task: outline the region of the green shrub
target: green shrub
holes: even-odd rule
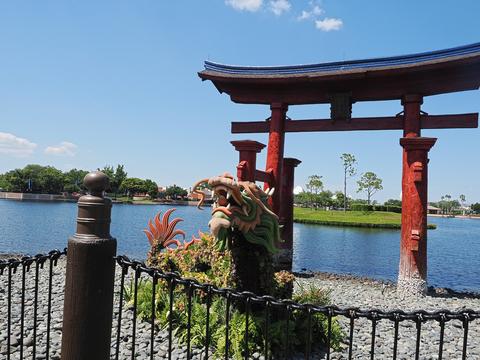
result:
[[[311,338],[311,345],[318,344],[319,338],[324,345],[327,340],[328,320],[327,316],[322,314],[313,314],[310,319],[311,329],[311,337],[308,333],[308,314],[304,311],[295,310],[291,312],[288,327],[288,334],[286,333],[287,325],[285,311],[271,306],[269,312],[269,353],[279,354],[285,352],[287,341],[293,349],[305,350],[307,339]],[[210,297],[202,290],[196,290],[191,299],[191,319],[190,334],[192,346],[204,347],[207,341],[206,336],[207,302],[210,302],[209,319],[209,326],[210,334],[209,343],[213,351],[214,358],[222,357],[225,353],[226,335],[226,316],[227,300],[217,295]],[[155,317],[157,326],[164,329],[168,328],[170,319],[172,324],[174,335],[182,343],[186,343],[188,327],[188,300],[187,291],[183,285],[177,285],[173,291],[174,297],[173,312],[168,311],[170,303],[168,283],[161,279],[157,285],[155,295]],[[246,345],[245,340],[245,333],[247,325],[247,316],[244,303],[232,300],[229,312],[229,356],[239,360],[243,358]],[[249,353],[258,352],[264,352],[266,317],[265,306],[251,305],[248,314],[248,345]],[[137,306],[137,315],[140,320],[151,321],[152,312],[152,280],[141,278],[138,281]],[[292,299],[296,302],[305,303],[320,306],[330,304],[329,293],[312,286],[300,288]],[[331,324],[331,347],[335,349],[339,347],[343,334],[336,319],[333,317]],[[126,287],[124,295],[128,307],[134,304],[134,281]],[[283,273],[284,278],[288,277]]]
[[[215,245],[213,237],[201,233],[201,239],[185,248],[149,253],[148,265],[170,272],[176,272],[183,277],[193,278],[202,283],[207,283],[220,287],[235,287],[232,275],[232,257],[229,251],[219,251]],[[153,286],[151,278],[139,277],[137,285],[137,318],[146,321],[151,321],[153,310],[155,314],[155,324],[160,328],[168,328],[171,321],[174,336],[181,342],[186,344],[188,327],[188,289],[183,285],[175,285],[172,289],[166,280],[158,280],[155,290],[155,304],[152,310],[152,298]],[[288,326],[288,334],[286,333],[287,325],[285,310],[270,305],[268,316],[269,353],[284,353],[288,342],[292,348],[304,349],[308,338],[312,339],[312,344],[318,344],[318,338],[325,344],[328,325],[327,317],[322,314],[311,315],[311,337],[308,336],[308,313],[296,310],[291,311]],[[224,357],[226,344],[227,300],[217,294],[208,294],[202,290],[195,290],[191,297],[191,313],[190,336],[192,346],[204,347],[207,341],[206,334],[207,308],[209,308],[209,343],[213,351],[213,358]],[[228,314],[229,324],[228,329],[229,355],[236,360],[244,358],[247,315],[245,302],[232,298]],[[266,306],[252,303],[248,312],[248,353],[264,352],[266,321]],[[295,277],[286,270],[274,274],[273,295],[277,298],[291,298]],[[321,306],[329,304],[329,294],[313,287],[305,288],[301,287],[292,300]],[[134,305],[135,287],[133,279],[125,288],[123,294],[126,305],[130,307]],[[339,345],[342,334],[335,319],[332,319],[331,347],[335,348]],[[173,291],[173,311],[170,313],[170,291]]]
[[[359,204],[352,204],[351,206],[351,210],[354,211],[358,211],[369,212],[374,211],[374,207],[373,205]]]
[[[356,203],[351,205],[351,210],[354,211],[370,212],[375,211],[380,211],[389,212],[399,213],[403,212],[401,206],[379,205],[374,205],[360,204]]]

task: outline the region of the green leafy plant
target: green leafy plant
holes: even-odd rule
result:
[[[307,338],[311,340],[311,347],[318,343],[319,338],[324,345],[327,341],[328,319],[327,315],[315,313],[308,320],[308,312],[297,310],[289,312],[288,335],[285,309],[270,307],[269,312],[268,341],[269,353],[279,354],[286,351],[286,344],[290,343],[291,349],[305,349]],[[219,358],[224,356],[226,349],[227,300],[223,297],[208,295],[205,291],[196,290],[191,298],[191,310],[190,337],[192,346],[204,347],[206,343],[207,307],[209,319],[209,342],[214,358]],[[182,285],[177,285],[173,291],[174,298],[173,305],[173,310],[170,314],[169,307],[170,301],[168,284],[164,281],[158,281],[155,296],[155,317],[157,326],[161,328],[168,328],[170,320],[174,330],[174,336],[182,343],[186,343],[188,335],[188,290]],[[228,329],[228,339],[229,355],[235,359],[243,359],[246,348],[245,335],[247,327],[247,315],[244,302],[240,301],[232,301],[228,313],[229,324]],[[253,306],[248,311],[248,348],[250,355],[254,352],[264,352],[266,319],[266,312],[265,307]],[[152,314],[152,280],[140,278],[138,282],[137,303],[137,315],[141,320],[150,321]],[[306,286],[300,286],[293,298],[294,302],[307,303],[318,306],[324,306],[330,303],[329,293],[317,288],[312,285]],[[332,317],[330,343],[332,348],[337,349],[344,336],[336,319]],[[134,281],[125,290],[124,295],[128,306],[132,306],[134,301]]]
[[[289,349],[304,349],[309,338],[312,346],[318,343],[319,338],[325,345],[328,326],[328,317],[322,314],[309,314],[305,311],[295,310],[286,312],[285,307],[269,306],[267,312],[265,304],[259,304],[253,301],[247,305],[245,298],[231,297],[229,301],[222,295],[209,291],[207,287],[193,289],[187,285],[159,280],[156,285],[154,295],[152,279],[140,277],[137,281],[136,310],[139,319],[150,321],[154,311],[156,327],[165,328],[171,325],[175,337],[182,343],[186,343],[189,337],[192,346],[202,348],[208,343],[213,358],[223,358],[228,349],[228,356],[236,360],[244,359],[247,348],[250,354],[267,351],[271,354],[281,354],[287,351],[286,343],[290,345]],[[236,249],[219,248],[215,238],[208,234],[201,233],[198,239],[194,237],[187,243],[180,244],[174,249],[163,246],[157,246],[157,238],[163,240],[171,237],[162,235],[167,228],[167,234],[173,234],[175,220],[170,224],[167,217],[161,220],[158,216],[149,228],[151,249],[148,255],[147,264],[166,272],[174,272],[185,278],[192,278],[203,284],[209,284],[219,288],[238,288],[234,274],[236,270],[232,254]],[[280,298],[291,298],[295,279],[292,273],[284,271],[273,274],[272,264],[268,263],[264,269],[272,272],[269,282],[264,287],[272,290],[267,294]],[[319,289],[301,287],[292,300],[321,306],[329,304],[329,294]],[[335,318],[331,320],[331,346],[336,348],[343,336]],[[127,306],[133,306],[135,302],[135,284],[133,279],[131,284],[125,288],[124,295]],[[264,349],[266,337],[268,338],[268,348]],[[262,274],[252,280],[259,282]],[[152,296],[156,297],[152,309]],[[252,247],[248,249],[251,253],[255,251]],[[208,319],[208,339],[207,336],[207,317]],[[188,315],[190,310],[191,316],[189,322]],[[170,294],[174,295],[171,303]]]

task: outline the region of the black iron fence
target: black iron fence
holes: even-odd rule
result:
[[[58,259],[66,254],[66,251],[53,250],[47,254],[28,257],[5,259],[0,260],[0,352],[2,357],[8,360],[14,357],[20,359],[30,359],[44,358],[49,359],[52,351],[52,320],[55,324],[57,332],[61,328],[61,318],[58,311],[52,311],[52,299],[63,296],[64,275],[63,269],[59,272],[57,268]],[[54,313],[56,318],[51,318]]]
[[[122,329],[125,304],[122,296],[118,304],[118,314],[115,332],[114,357],[120,359],[122,341],[129,342],[130,355],[133,360],[137,354],[138,338],[137,332],[139,285],[146,276],[151,282],[150,292],[151,309],[155,309],[159,288],[159,281],[165,282],[163,287],[168,294],[169,314],[167,321],[166,358],[171,359],[174,352],[174,311],[185,311],[187,335],[183,342],[187,359],[196,358],[208,359],[211,355],[218,359],[219,353],[211,354],[217,349],[212,349],[210,339],[213,330],[210,325],[210,306],[215,297],[224,298],[225,340],[223,358],[228,359],[232,357],[228,323],[233,305],[242,308],[246,317],[243,346],[240,357],[246,359],[252,358],[249,345],[249,315],[263,313],[263,344],[262,355],[264,359],[276,358],[283,359],[320,357],[326,359],[333,358],[331,344],[333,323],[342,318],[348,323],[343,341],[347,346],[334,358],[349,359],[358,358],[353,347],[355,342],[354,331],[359,320],[364,319],[369,322],[370,332],[369,354],[366,358],[375,359],[394,358],[405,358],[405,354],[412,354],[412,349],[399,349],[400,331],[401,324],[410,323],[415,327],[415,339],[412,359],[420,359],[422,330],[425,323],[437,323],[439,328],[438,343],[438,351],[430,357],[440,359],[444,358],[445,329],[448,323],[457,322],[456,327],[462,327],[461,339],[462,345],[460,354],[449,352],[447,358],[466,359],[470,347],[478,347],[478,339],[469,337],[470,324],[480,318],[480,312],[467,309],[457,312],[442,310],[433,312],[421,311],[406,312],[401,310],[386,311],[378,309],[340,308],[336,306],[318,306],[277,299],[270,296],[260,296],[247,292],[240,292],[227,288],[220,288],[191,279],[183,278],[177,274],[148,267],[143,263],[120,256],[116,260],[121,270],[119,293],[124,294],[127,286],[132,286],[131,304],[129,308],[131,325],[129,335]],[[206,295],[203,347],[199,357],[192,355],[192,335],[189,331],[192,323],[192,302],[197,291]],[[308,331],[303,350],[299,350],[298,345],[289,343],[291,332],[289,327],[293,314],[303,313]],[[378,338],[378,324],[387,321],[393,328],[392,348],[390,355],[376,354],[376,342]],[[284,316],[284,349],[270,347],[272,334],[269,328],[269,321],[274,314]],[[143,358],[156,359],[155,338],[158,331],[155,316],[155,311],[151,311],[148,321],[149,327],[149,349],[143,354]],[[316,339],[312,338],[311,319],[320,314],[327,320],[323,336]],[[175,297],[180,293],[185,294],[187,307],[183,309],[174,309]]]
[[[456,312],[441,310],[433,312],[421,311],[407,312],[399,310],[386,311],[378,309],[341,308],[334,306],[318,306],[306,304],[222,288],[183,277],[176,273],[165,272],[119,255],[115,259],[117,264],[115,309],[112,321],[111,359],[151,359],[176,358],[197,359],[220,358],[219,349],[212,346],[212,339],[214,335],[212,305],[216,299],[222,298],[225,323],[221,358],[292,359],[302,358],[345,359],[361,358],[380,359],[388,358],[399,359],[410,353],[412,360],[421,358],[423,329],[426,323],[435,323],[439,330],[436,339],[429,339],[438,344],[438,349],[430,358],[468,359],[469,349],[478,348],[478,339],[468,335],[472,326],[479,327],[480,312],[467,309]],[[62,316],[59,306],[63,301],[64,266],[57,266],[58,261],[65,261],[65,251],[54,250],[45,255],[0,260],[1,359],[59,359]],[[240,353],[233,353],[230,332],[232,328],[229,324],[234,307],[242,309],[245,319]],[[383,353],[378,354],[376,343],[381,335],[379,328],[380,323],[389,323],[392,328],[391,351],[388,357]],[[453,324],[457,329],[461,327],[461,336],[453,342],[461,342],[461,351],[444,353],[445,329]],[[366,342],[354,336],[357,327],[369,327],[368,353],[364,358],[354,351],[356,340]],[[302,344],[290,342],[294,316],[305,318],[306,336]],[[202,339],[198,341],[198,334],[192,334],[192,323],[199,323],[191,309],[200,296],[205,310],[202,321]],[[343,323],[343,348],[334,351],[331,346],[333,328],[338,321]],[[415,335],[410,344],[413,348],[402,348],[398,342],[402,340],[401,327],[407,323],[413,325]],[[251,339],[251,325],[260,317],[264,318],[261,324],[261,348],[252,350],[251,344],[259,339]],[[165,297],[169,308],[163,320],[156,319],[160,295]],[[323,334],[315,334],[312,330],[313,319],[320,314],[325,320]],[[274,318],[283,318],[283,336],[272,332],[271,326]],[[184,335],[177,333],[179,314],[182,319],[185,331]],[[176,298],[184,297],[185,308],[177,308]],[[144,285],[146,280],[151,281],[146,295]],[[147,302],[151,303],[148,309],[143,308]],[[283,342],[282,346],[278,345],[279,336]],[[427,336],[433,335],[427,330]]]

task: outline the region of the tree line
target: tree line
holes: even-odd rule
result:
[[[52,166],[43,166],[35,164],[30,164],[21,169],[14,169],[0,175],[0,190],[11,192],[34,193],[54,194],[69,193],[82,193],[86,191],[83,185],[83,179],[89,171],[81,169],[73,169],[64,172]],[[115,196],[120,195],[125,195],[131,197],[135,194],[147,194],[152,198],[157,198],[159,195],[174,198],[182,197],[187,195],[187,191],[176,185],[168,187],[164,193],[159,194],[157,183],[149,179],[142,179],[133,177],[129,177],[123,164],[115,167],[107,165],[101,169],[96,169],[103,172],[109,177],[110,183],[110,188],[108,192]]]
[[[348,197],[347,192],[347,187],[348,179],[354,177],[357,173],[356,167],[357,161],[353,154],[343,153],[340,157],[343,167],[343,177],[344,181],[343,192],[339,191],[333,192],[329,190],[325,190],[321,175],[313,175],[309,176],[307,184],[305,186],[306,190],[300,193],[295,196],[295,202],[300,205],[318,208],[341,208],[346,211],[350,207],[352,203],[364,204],[371,205],[373,195],[383,189],[382,180],[374,173],[370,171],[363,173],[357,183],[357,192],[365,192],[367,200],[360,199],[354,200]],[[395,200],[389,200],[390,203]]]

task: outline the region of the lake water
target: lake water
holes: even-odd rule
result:
[[[294,270],[299,271],[303,269],[339,273],[346,273],[395,281],[398,273],[400,231],[390,230],[334,227],[314,225],[294,224]],[[75,203],[25,202],[8,201],[0,200],[0,253],[19,253],[32,255],[45,252],[55,248],[62,249],[66,246],[68,237],[74,233],[77,208]],[[429,218],[429,222],[437,224],[438,229],[429,231],[428,248],[428,280],[430,285],[480,292],[480,220],[470,219]],[[120,205],[114,204],[112,212],[111,234],[118,240],[118,253],[140,259],[144,258],[149,246],[148,242],[142,230],[150,219],[159,211],[165,211],[169,207],[161,205]],[[199,230],[206,231],[210,213],[208,208],[202,211],[193,206],[182,206],[171,216],[185,219],[177,226],[187,232],[187,240]]]

